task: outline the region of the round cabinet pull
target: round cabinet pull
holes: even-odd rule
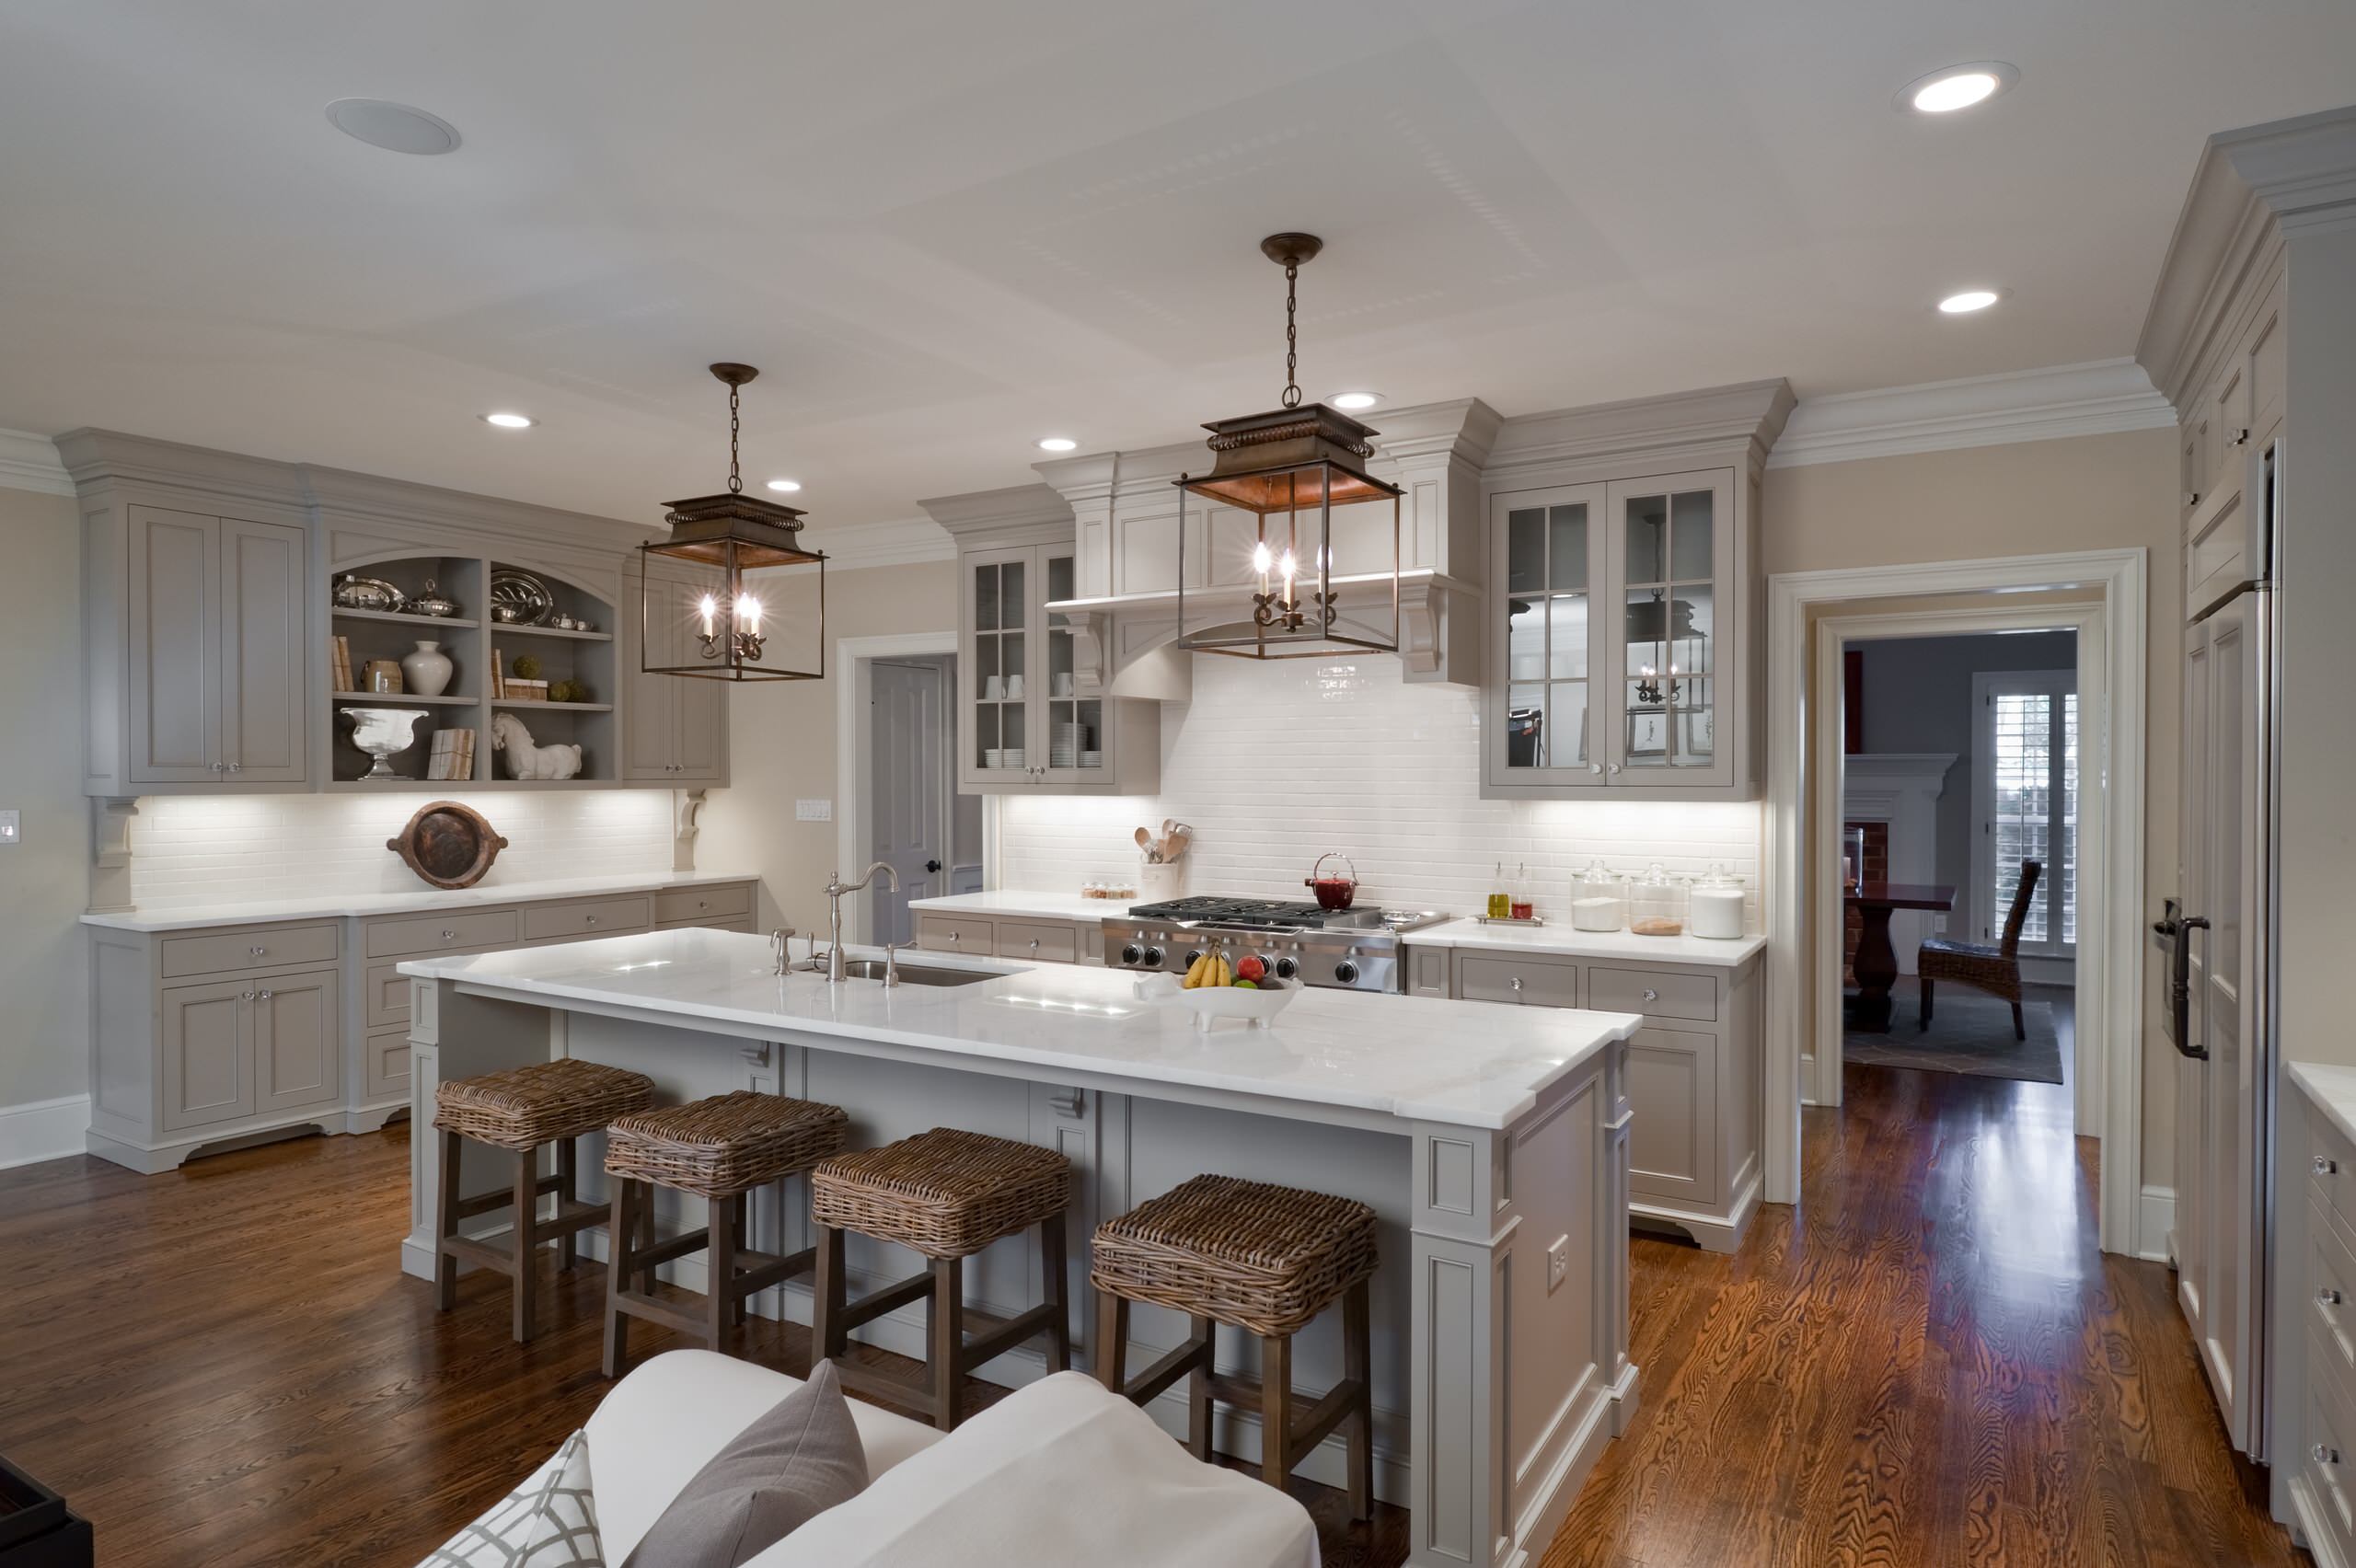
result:
[[[1589,770],[1591,774],[1600,774],[1604,771],[1601,764],[1590,762]]]
[[[1617,762],[1609,765],[1609,774],[1617,775],[1623,771],[1623,765]]]
[[[2328,1175],[2336,1173],[2338,1168],[2336,1161],[2326,1156],[2317,1155],[2313,1158],[2313,1172],[2317,1175]]]
[[[2326,1286],[2317,1289],[2316,1298],[2319,1305],[2329,1307],[2337,1307],[2342,1303],[2342,1294],[2336,1288]]]
[[[249,952],[251,956],[259,957],[266,955],[269,950],[263,945],[254,945],[249,948]]]
[[[1513,991],[1518,994],[1523,990],[1523,980],[1519,975],[1510,977],[1510,986]]]
[[[226,771],[233,774],[241,771],[242,762],[232,762],[226,765]]]
[[[597,922],[597,917],[593,915],[584,917],[584,924],[587,926],[595,926]]]
[[[2326,1444],[2318,1443],[2311,1450],[2312,1458],[2318,1464],[2337,1465],[2339,1459],[2339,1451]]]
[[[1032,939],[1029,943],[1029,948],[1030,951],[1035,954],[1039,950],[1040,946],[1040,941],[1036,939]]]
[[[265,1002],[272,999],[273,994],[271,990],[265,989],[259,992],[257,999]]]
[[[255,999],[256,994],[253,990],[248,989],[241,994],[242,999],[248,1001]]]
[[[962,940],[962,934],[953,930],[950,934],[950,940],[953,946]]]
[[[441,939],[446,941],[457,940],[459,933],[455,929],[445,929],[440,933]]]
[[[699,910],[708,909],[709,905],[707,901],[699,899],[698,902],[698,906]]]
[[[1643,999],[1649,1002],[1658,1000],[1658,994],[1656,989],[1646,988],[1642,991]]]

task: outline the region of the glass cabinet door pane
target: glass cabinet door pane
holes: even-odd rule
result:
[[[1658,495],[1631,498],[1626,504],[1626,582],[1632,584],[1667,582],[1669,510],[1668,498]]]
[[[1554,767],[1583,767],[1588,762],[1588,684],[1584,681],[1556,681],[1548,686],[1548,710],[1553,721],[1550,763]]]
[[[1580,592],[1588,588],[1588,520],[1585,503],[1554,506],[1549,511],[1547,586],[1557,592]]]
[[[1507,696],[1507,765],[1509,768],[1526,769],[1548,767],[1545,754],[1547,739],[1545,686],[1533,683],[1517,683],[1509,686]]]
[[[1022,628],[1026,623],[1026,590],[1024,562],[1009,561],[1001,564],[999,597],[1003,626],[1009,628]]]
[[[1545,601],[1532,597],[1509,598],[1507,650],[1507,679],[1521,682],[1542,678],[1545,671],[1547,630],[1545,621]]]
[[[1707,491],[1679,493],[1671,502],[1671,575],[1679,582],[1706,581],[1713,576],[1713,495]]]
[[[1547,585],[1544,515],[1542,509],[1531,508],[1510,512],[1507,523],[1507,588],[1510,593],[1538,592]]]
[[[1588,600],[1585,594],[1563,594],[1547,599],[1547,674],[1553,678],[1585,679],[1588,673]]]
[[[1679,584],[1673,591],[1667,666],[1672,674],[1704,675],[1715,673],[1715,635],[1714,591],[1708,584]]]
[[[975,628],[981,631],[995,631],[1000,625],[999,598],[1000,594],[999,568],[995,562],[975,566]]]
[[[1052,556],[1047,560],[1048,601],[1053,602],[1068,601],[1075,597],[1075,559],[1069,556]]]

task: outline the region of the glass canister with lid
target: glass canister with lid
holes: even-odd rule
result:
[[[1686,927],[1688,884],[1684,879],[1672,877],[1660,862],[1655,862],[1631,884],[1629,892],[1629,929],[1634,934],[1665,937],[1681,936]]]
[[[1574,928],[1586,931],[1618,931],[1625,924],[1627,897],[1625,879],[1609,870],[1598,859],[1575,882],[1572,892],[1572,909]]]
[[[1713,864],[1706,874],[1693,884],[1690,897],[1689,920],[1692,935],[1716,940],[1739,940],[1744,934],[1744,888],[1740,879],[1731,874],[1724,864]]]

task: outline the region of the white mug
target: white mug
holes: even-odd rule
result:
[[[1023,677],[1020,673],[1008,674],[1005,679],[1005,698],[1010,702],[1022,700],[1023,694]]]
[[[1053,676],[1052,694],[1057,698],[1068,698],[1073,696],[1074,681],[1072,674],[1068,672],[1061,672]]]
[[[985,700],[995,701],[1002,698],[1002,682],[1000,676],[995,674],[985,676],[983,697]]]

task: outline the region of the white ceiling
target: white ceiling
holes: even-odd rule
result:
[[[1068,433],[1089,450],[1181,440],[1201,421],[1267,408],[1282,383],[1281,276],[1255,249],[1263,233],[1305,227],[1329,243],[1303,277],[1302,377],[1311,396],[1372,386],[1396,405],[1478,394],[1508,414],[1781,375],[1808,396],[2127,354],[2204,135],[2356,101],[2356,5],[2345,0],[1722,0],[1615,5],[1458,0],[0,0],[0,425],[47,433],[87,423],[654,521],[660,500],[707,490],[723,471],[724,398],[704,363],[744,358],[766,372],[746,396],[748,478],[793,474],[817,525],[913,516],[918,497],[1027,481],[1037,435]],[[399,156],[337,134],[322,107],[354,94],[410,101],[456,123],[466,144],[445,157]],[[1892,93],[1931,68],[1990,57],[2018,65],[2020,86],[1981,110],[1936,121],[1893,112]],[[2010,291],[1985,317],[1942,318],[1935,298],[1981,282]],[[509,436],[478,421],[491,408],[524,409],[540,428]]]

